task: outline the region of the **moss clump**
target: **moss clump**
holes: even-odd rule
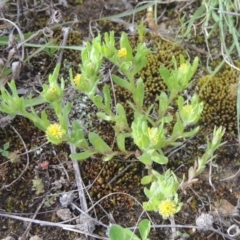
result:
[[[233,92],[233,86],[236,86],[237,82],[237,75],[236,71],[234,71],[228,66],[224,66],[216,75],[212,77],[209,75],[205,76],[199,81],[198,86],[200,90],[199,97],[204,103],[204,109],[202,115],[201,122],[208,125],[211,129],[214,125],[219,126],[224,126],[228,132],[235,133],[237,129],[237,125],[236,100],[236,96]]]

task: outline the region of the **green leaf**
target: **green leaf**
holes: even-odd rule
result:
[[[118,65],[120,70],[123,74],[127,75],[131,70],[133,65],[132,61],[125,61],[121,63],[117,63],[117,67]]]
[[[158,96],[159,104],[158,115],[159,113],[159,118],[163,118],[168,108],[168,97],[166,93],[165,92],[161,92],[160,96]]]
[[[151,183],[152,179],[152,175],[146,175],[148,176],[144,176],[141,180],[141,184],[143,185],[146,185],[150,183]]]
[[[125,141],[126,135],[124,134],[118,134],[117,137],[116,141],[117,139],[117,145],[120,151],[125,152],[126,152],[125,145]]]
[[[6,150],[9,148],[10,143],[8,142],[7,142],[3,145],[3,149]]]
[[[98,112],[97,115],[97,117],[102,119],[106,121],[111,121],[114,119],[110,116],[109,116],[106,114],[102,112]]]
[[[111,105],[110,105],[111,103],[110,90],[108,86],[106,85],[104,85],[103,90],[104,97],[105,111],[110,114],[111,112]]]
[[[82,129],[80,124],[76,121],[73,121],[72,124],[72,129],[70,138],[70,142],[73,144],[77,147],[83,148],[87,148],[88,147],[88,143],[85,138],[84,135],[83,129]]]
[[[146,153],[144,153],[139,157],[138,158],[143,164],[147,165],[148,164],[152,164],[152,160],[150,155]]]
[[[119,116],[121,116],[121,119],[122,117],[125,121],[126,122],[127,122],[126,113],[124,108],[122,104],[118,103],[117,103],[116,107],[116,111]]]
[[[138,73],[142,70],[142,68],[146,66],[147,62],[147,60],[146,56],[152,52],[148,49],[147,49],[145,44],[140,43],[137,47],[137,51],[134,58],[134,68],[132,74],[134,75]]]
[[[168,163],[168,158],[165,156],[160,154],[159,155],[156,151],[152,153],[151,157],[152,161],[153,161],[159,164],[164,164]]]
[[[72,104],[69,102],[67,102],[65,106],[62,109],[61,114],[58,115],[61,115],[57,118],[59,118],[59,121],[61,125],[64,129],[67,129],[68,127],[68,121],[69,117],[68,116],[71,111],[72,107]],[[59,106],[61,107],[61,103]]]
[[[135,102],[140,109],[142,109],[143,105],[144,97],[144,86],[143,81],[140,77],[137,81],[136,85],[137,85],[134,92],[133,93],[133,98]]]
[[[102,101],[103,101],[102,97],[98,95],[96,95],[92,97],[92,100],[96,107],[100,109],[104,109],[105,107]]]
[[[188,132],[184,132],[182,136],[184,137],[182,138],[188,138],[193,136],[196,135],[197,131],[198,132],[200,128],[199,126],[193,129],[193,130]]]
[[[90,132],[88,137],[90,142],[99,153],[104,154],[112,152],[111,148],[110,148],[104,140],[97,134],[93,132]]]
[[[115,156],[119,154],[116,152],[114,152],[110,154],[106,154],[103,158],[102,160],[105,161],[109,161],[110,160]]]
[[[198,67],[199,62],[199,58],[197,57],[195,57],[193,63],[191,67],[191,72],[189,76],[189,78],[192,78],[196,71]]]
[[[128,229],[122,227],[118,225],[112,225],[110,228],[109,232],[109,236],[111,240],[140,240],[133,232]]]
[[[58,64],[57,64],[52,75],[51,73],[49,76],[49,83],[50,83],[54,82],[52,83],[57,82],[58,77],[60,68],[60,66],[62,65]]]
[[[119,18],[119,19],[123,17],[129,16],[133,16],[131,15],[138,13],[136,12],[140,12],[148,8],[148,7],[153,5],[153,3],[151,2],[147,3],[141,6],[139,6],[135,8],[131,9],[127,9],[126,11],[122,12],[119,14],[114,14],[113,16],[109,16],[97,19],[98,21],[103,20],[105,20],[110,19],[110,20]],[[8,42],[8,39],[5,41]]]
[[[7,157],[9,156],[9,152],[8,151],[4,151],[0,154],[2,154],[2,156]]]
[[[177,121],[174,126],[172,136],[170,138],[172,137],[177,138],[183,137],[182,136],[184,130],[184,126],[179,116],[179,114],[177,114]]]
[[[120,104],[119,103],[116,105],[116,109],[117,115],[114,119],[115,123],[114,130],[115,128],[115,133],[118,134],[120,132],[125,132],[126,129],[129,129],[129,127],[125,111],[124,107]]]
[[[170,77],[170,73],[168,69],[166,67],[162,66],[159,68],[159,70],[160,74],[166,84],[169,85],[167,84],[168,82]]]
[[[151,224],[149,220],[147,219],[143,219],[139,224],[139,230],[142,240],[146,240],[151,228]]]
[[[48,120],[48,116],[45,111],[44,109],[41,113],[41,119],[43,123],[44,126],[49,126],[50,125],[50,121]],[[44,130],[45,131],[44,127],[42,127]],[[33,110],[32,113],[34,113]]]
[[[112,225],[110,228],[109,232],[109,236],[111,240],[122,240],[123,238],[123,231],[124,231],[122,227],[118,225]]]
[[[113,81],[118,85],[121,87],[125,88],[126,89],[131,92],[131,84],[127,81],[126,80],[119,77],[113,74],[112,77]]]
[[[84,160],[88,158],[97,153],[98,152],[90,151],[84,151],[86,152],[78,153],[70,154],[70,158],[73,160]]]

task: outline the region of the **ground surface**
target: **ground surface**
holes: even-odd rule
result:
[[[7,158],[0,155],[0,211],[7,214],[56,223],[64,220],[57,215],[57,211],[62,208],[59,198],[63,192],[76,191],[76,183],[72,163],[69,157],[70,150],[66,144],[55,146],[46,143],[45,134],[39,130],[29,121],[20,116],[6,122],[6,116],[2,116],[0,134],[0,147],[9,142],[9,151],[20,157],[18,163],[11,163]],[[181,200],[184,204],[182,210],[175,217],[176,224],[185,225],[195,225],[196,218],[202,213],[210,213],[214,219],[214,229],[219,232],[210,231],[198,231],[194,228],[186,229],[179,228],[182,234],[186,233],[189,239],[225,239],[220,233],[226,233],[226,229],[234,223],[239,224],[238,212],[235,207],[238,203],[240,180],[238,173],[240,163],[239,148],[235,135],[231,131],[226,138],[228,142],[218,153],[211,175],[208,167],[200,177],[199,181],[184,193],[180,193]],[[145,200],[140,181],[145,168],[132,157],[126,161],[119,157],[110,162],[102,163],[100,155],[95,158],[80,163],[80,170],[93,202],[88,202],[90,207],[95,201],[101,200],[91,213],[93,217],[108,225],[111,221],[110,216],[119,224],[126,227],[134,226],[142,212],[141,207],[128,195],[111,193],[119,192],[127,193],[141,202]],[[79,21],[72,26],[73,31],[68,39],[68,45],[80,45],[98,31],[102,33],[111,30],[128,32],[126,25],[128,17],[125,24],[104,21],[92,22],[92,20],[126,11],[127,6],[120,1],[113,1],[89,0],[80,5],[69,2],[68,6],[44,4],[26,8],[25,0],[19,10],[18,20],[23,32],[34,32],[44,27],[49,19],[49,11],[58,10],[63,14],[63,22],[73,21],[76,17]],[[14,239],[28,239],[35,234],[45,240],[72,240],[83,239],[81,234],[56,227],[43,226],[36,224],[0,216],[0,240],[10,236]],[[41,82],[46,81],[48,74],[52,72],[60,53],[55,51],[52,55],[46,52],[41,52],[25,62],[16,82],[19,89],[36,94],[41,88]],[[203,124],[201,133],[176,153],[171,155],[169,167],[176,171],[178,176],[186,175],[192,160],[202,153],[202,147],[206,140],[205,135],[210,134],[210,130]],[[178,10],[182,8],[184,4],[170,4],[165,6],[159,6],[159,12],[163,13],[161,24],[163,31],[170,28],[168,37],[155,38],[156,41],[171,41],[178,23]],[[62,61],[64,66],[61,70],[61,75],[67,78],[69,63],[75,72],[80,61],[79,52],[70,50],[64,52]],[[76,105],[72,118],[82,117],[78,107],[78,101],[82,96],[70,89],[65,97]],[[170,239],[170,228],[158,228],[151,232],[150,239]],[[15,21],[17,12],[15,1],[9,1],[4,12],[5,17]],[[113,136],[111,126],[102,125],[94,127],[111,143]],[[204,64],[205,60],[205,52],[194,44],[194,47],[187,49],[190,56],[198,55]],[[170,222],[162,220],[158,213],[149,213],[155,225],[168,224]],[[77,208],[69,207],[72,219],[67,224],[76,224],[75,216],[80,216]],[[103,237],[106,236],[106,229],[98,225],[93,233]],[[94,108],[87,102],[85,110],[94,119]],[[197,2],[184,10],[191,14],[197,6]],[[54,30],[54,37],[61,36],[61,27]],[[27,55],[34,53],[37,49],[30,48],[25,51]],[[8,51],[5,47],[1,51],[2,56],[8,57]],[[73,203],[79,206],[79,201],[76,194]],[[180,46],[186,48],[192,44],[188,43]],[[145,17],[146,10],[138,16]],[[32,41],[39,44],[39,37]],[[188,239],[180,235],[178,239]],[[134,1],[129,1],[135,7]],[[54,118],[49,110],[49,116]],[[198,75],[205,71],[198,71]],[[39,110],[44,106],[38,106]],[[122,174],[123,169],[127,170]],[[91,32],[89,27],[91,22]],[[108,194],[113,194],[104,198]],[[143,214],[142,218],[147,216]]]

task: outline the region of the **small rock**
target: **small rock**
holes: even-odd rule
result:
[[[28,240],[44,240],[36,235],[32,237]]]
[[[75,194],[72,192],[68,192],[66,193],[65,193],[61,195],[59,200],[61,204],[61,206],[66,208],[69,204],[71,204],[74,198],[75,198]]]
[[[7,230],[7,226],[5,225],[3,225],[2,228],[3,231]]]
[[[213,216],[209,214],[203,213],[196,219],[196,225],[202,229],[203,230],[209,230],[211,228],[214,221],[213,220]]]
[[[7,237],[1,240],[14,240],[16,239],[10,236]]]
[[[234,215],[235,211],[235,206],[234,206],[229,202],[225,199],[222,199],[219,206],[217,206],[217,209],[218,213],[222,214],[224,216],[229,216]]]
[[[56,212],[58,217],[64,221],[68,220],[72,218],[72,215],[69,209],[67,208],[62,209],[57,210],[57,212]]]

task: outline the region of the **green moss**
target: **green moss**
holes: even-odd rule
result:
[[[232,91],[233,86],[237,83],[237,75],[236,71],[231,70],[229,66],[224,66],[212,79],[210,75],[205,76],[199,81],[198,86],[200,90],[199,98],[204,102],[204,108],[201,120],[202,124],[206,124],[210,127],[214,127],[214,125],[219,126],[224,126],[228,132],[236,132],[237,128],[237,118],[236,120],[237,115],[236,110],[236,96]]]

